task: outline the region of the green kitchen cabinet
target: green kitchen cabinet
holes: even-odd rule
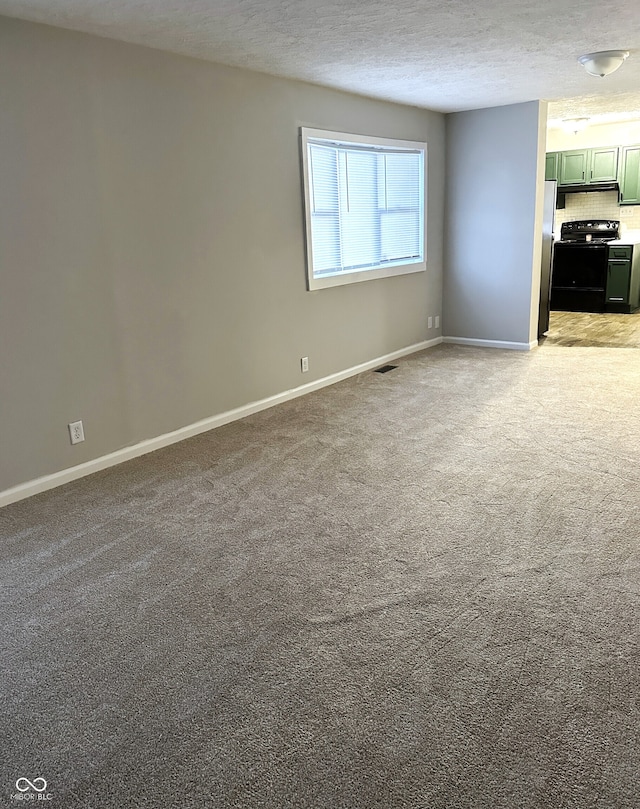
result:
[[[631,270],[631,261],[627,260],[609,260],[608,267],[606,290],[606,302],[616,304],[629,304],[629,293]]]
[[[590,150],[588,183],[608,182],[615,182],[618,178],[618,169],[619,147],[603,147],[601,148],[595,148]]]
[[[545,180],[558,180],[559,164],[559,152],[546,153],[545,172]]]
[[[585,185],[616,181],[618,177],[618,167],[619,147],[602,147],[598,148],[564,151],[559,153],[559,185]]]
[[[640,204],[640,145],[622,147],[621,152],[620,191],[620,204],[625,205]]]
[[[618,244],[608,246],[608,263],[605,296],[606,300],[605,312],[626,314],[636,312],[640,307],[640,244]]]
[[[575,151],[565,151],[560,153],[559,170],[558,180],[560,185],[569,185],[584,184],[587,180],[587,169],[589,150],[577,150]]]

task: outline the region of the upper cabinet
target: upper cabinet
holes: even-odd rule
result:
[[[559,152],[559,159],[558,182],[559,186],[568,185],[584,185],[616,181],[618,176],[618,157],[619,151],[618,147],[604,147],[602,148],[587,149]]]
[[[559,152],[546,153],[545,172],[545,180],[558,180],[559,162]]]
[[[618,182],[620,190],[620,205],[640,205],[640,144],[628,146],[592,148],[546,153],[545,179],[558,180],[558,199],[563,203],[558,207],[564,207],[564,194],[573,191],[569,186],[584,186]]]
[[[620,204],[640,204],[640,145],[626,146],[621,148],[620,191]]]
[[[577,150],[575,151],[566,151],[560,153],[558,181],[559,185],[582,184],[586,183],[587,171],[587,162],[588,150]]]
[[[600,182],[612,182],[618,180],[618,171],[619,151],[619,147],[604,147],[590,150],[590,167],[589,182],[593,183]]]

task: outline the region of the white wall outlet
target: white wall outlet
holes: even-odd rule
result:
[[[302,357],[301,360],[301,370],[304,374],[305,373],[309,371],[309,358],[307,357]]]
[[[80,419],[80,421],[73,422],[68,425],[70,435],[71,445],[76,444],[84,441],[85,439],[84,431],[83,427],[83,423]]]
[[[428,328],[431,329],[433,325],[433,318],[434,317],[430,316],[428,318]]]
[[[624,217],[628,217],[633,216],[634,212],[634,206],[620,206],[619,211],[620,218]]]
[[[438,328],[439,328],[440,324],[440,316],[436,315],[438,316],[435,316],[435,327]]]

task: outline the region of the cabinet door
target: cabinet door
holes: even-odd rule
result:
[[[629,303],[629,291],[631,262],[628,260],[610,260],[608,263],[608,269],[606,291],[606,301],[612,303]]]
[[[582,184],[586,182],[586,178],[588,150],[583,150],[579,151],[568,151],[560,153],[560,162],[559,185],[578,184]]]
[[[601,148],[591,150],[590,168],[588,181],[592,183],[601,182],[607,182],[615,181],[618,176],[618,154],[619,150],[616,146],[615,147]]]
[[[545,180],[558,180],[559,156],[559,152],[546,153],[545,172]]]
[[[620,180],[621,204],[640,204],[640,146],[622,147],[621,169]]]

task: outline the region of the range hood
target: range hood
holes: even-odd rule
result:
[[[558,187],[558,193],[580,193],[589,192],[612,191],[619,191],[619,183],[616,181],[593,184],[587,184],[565,185]]]
[[[608,191],[614,191],[619,193],[619,183],[615,180],[610,182],[606,182],[590,184],[579,184],[558,186],[557,193],[557,201],[556,208],[565,208],[565,198],[566,194],[575,193],[586,193]]]

